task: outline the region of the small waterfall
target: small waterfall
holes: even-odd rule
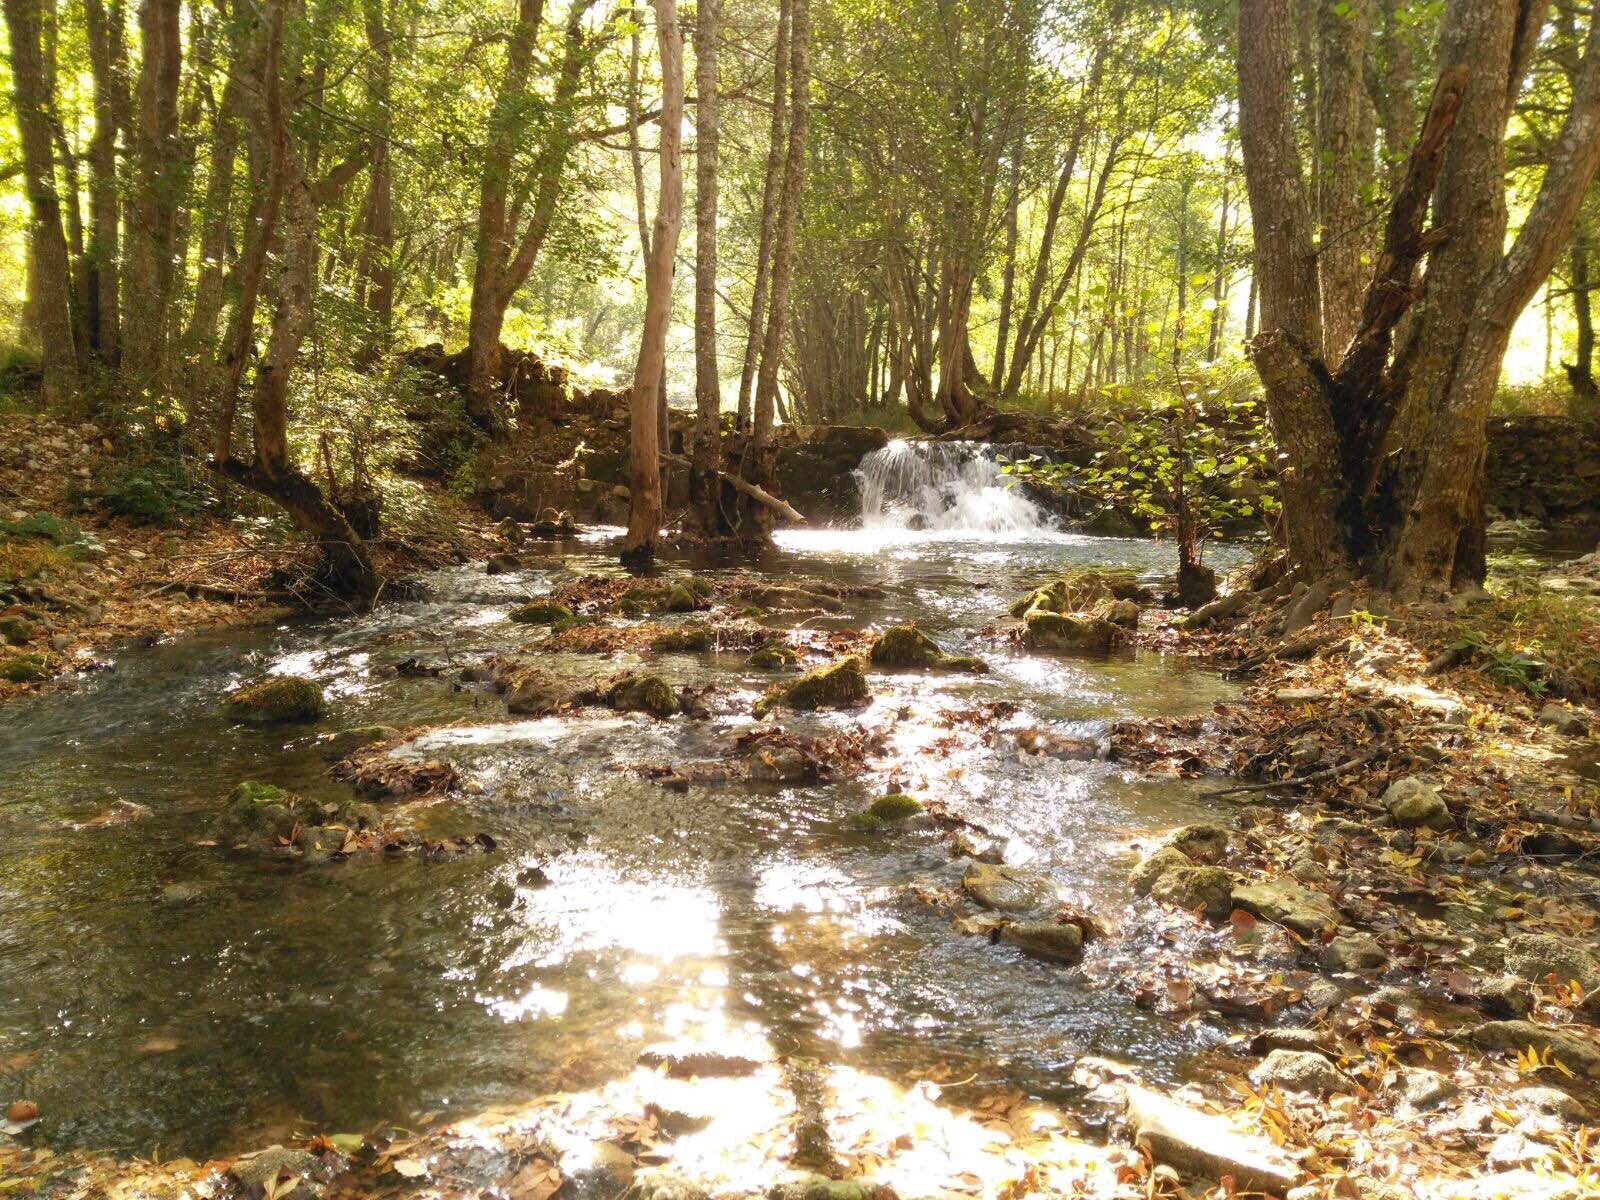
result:
[[[1016,487],[1008,487],[992,446],[971,442],[914,442],[896,440],[866,456],[857,471],[862,500],[862,526],[868,529],[893,528],[941,532],[1020,536],[1054,530],[1055,519]]]

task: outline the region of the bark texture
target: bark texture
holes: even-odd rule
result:
[[[681,130],[684,108],[682,41],[675,0],[654,0],[663,91],[658,152],[660,161],[659,195],[646,266],[646,310],[630,405],[631,427],[630,460],[630,520],[622,554],[623,561],[636,564],[652,560],[663,516],[660,468],[660,388],[664,373],[667,330],[671,320],[672,286],[682,206]]]

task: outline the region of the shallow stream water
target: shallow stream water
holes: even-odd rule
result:
[[[567,720],[514,719],[492,693],[456,686],[454,669],[530,642],[508,609],[578,572],[616,570],[611,543],[556,546],[522,572],[492,577],[469,565],[426,577],[426,599],[389,603],[368,616],[190,637],[115,654],[114,669],[0,710],[0,1085],[39,1100],[49,1143],[195,1155],[260,1145],[298,1131],[356,1131],[593,1084],[630,1068],[642,1046],[670,1036],[744,1039],[897,1077],[939,1063],[1047,1097],[1065,1095],[1066,1066],[1084,1052],[1138,1060],[1154,1078],[1182,1076],[1204,1036],[1137,1009],[1128,997],[952,930],[946,917],[904,899],[907,882],[950,878],[949,848],[930,833],[864,834],[842,821],[885,789],[883,777],[805,787],[723,785],[668,792],[632,771],[637,763],[703,760],[750,719],[748,703],[707,723],[588,712]],[[1093,911],[1122,901],[1126,839],[1208,815],[1189,784],[1131,779],[1111,764],[1020,756],[1013,742],[936,753],[940,711],[999,698],[1022,706],[1012,723],[1091,733],[1123,715],[1200,712],[1231,689],[1212,674],[1146,653],[1097,658],[1034,655],[978,633],[1024,588],[1068,564],[1123,563],[1159,578],[1171,571],[1170,547],[1031,531],[1022,536],[870,530],[789,534],[762,570],[881,585],[887,596],[808,623],[825,629],[915,621],[954,652],[982,655],[987,676],[873,675],[874,705],[863,712],[782,718],[798,732],[854,723],[893,724],[908,787],[1015,832],[1068,896]],[[498,851],[442,863],[370,860],[320,866],[249,862],[196,843],[234,783],[255,778],[311,794],[340,794],[314,741],[320,732],[371,724],[442,727],[421,742],[461,766],[468,790],[404,813],[426,833],[491,832]],[[229,688],[267,672],[308,673],[328,688],[331,712],[315,726],[261,729],[230,725],[221,707]],[[665,655],[652,666],[673,683],[708,683],[753,701],[771,681],[736,654]],[[634,661],[541,653],[540,664],[585,681]],[[149,816],[111,827],[84,826],[121,799],[148,806]],[[440,677],[396,676],[392,665],[413,655],[450,661]]]

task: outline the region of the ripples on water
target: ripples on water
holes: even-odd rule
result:
[[[908,880],[951,878],[946,847],[927,833],[869,837],[839,827],[874,794],[873,780],[808,787],[695,787],[673,794],[637,778],[632,763],[699,759],[744,719],[696,723],[598,715],[557,722],[509,719],[497,698],[384,669],[413,654],[467,664],[529,636],[504,618],[513,603],[579,571],[613,570],[610,546],[597,542],[514,575],[490,577],[470,566],[430,576],[427,600],[390,604],[368,617],[194,637],[117,655],[116,670],[0,711],[0,1067],[41,1101],[52,1142],[193,1153],[249,1146],[294,1129],[350,1130],[595,1082],[628,1069],[642,1044],[680,1033],[739,1037],[892,1075],[942,1060],[1049,1095],[1079,1052],[1115,1053],[1170,1075],[1195,1048],[1190,1035],[1062,972],[951,931],[946,920],[899,898]],[[987,677],[874,676],[875,706],[863,713],[784,719],[802,730],[914,713],[897,731],[917,788],[1022,832],[1066,893],[1092,905],[1121,894],[1124,869],[1107,847],[1133,833],[1203,815],[1183,785],[1128,781],[1114,767],[982,750],[948,761],[924,748],[939,733],[914,715],[965,700],[1007,698],[1022,704],[1026,720],[1086,731],[1125,714],[1199,711],[1226,691],[1214,677],[1143,655],[1104,660],[1024,655],[974,636],[1024,587],[1066,564],[1110,562],[1169,572],[1166,547],[1046,533],[1008,539],[872,529],[787,533],[764,570],[883,584],[889,595],[811,626],[882,624],[914,618],[955,652],[983,654],[993,668]],[[312,743],[318,731],[375,723],[442,726],[425,744],[459,762],[473,790],[412,814],[430,834],[485,829],[501,840],[498,854],[439,864],[374,861],[313,868],[239,862],[193,844],[234,782],[255,777],[310,793],[337,793]],[[316,729],[260,730],[229,725],[220,714],[227,689],[269,670],[310,673],[328,686],[332,712]],[[733,655],[667,655],[657,666],[672,683],[715,682],[754,698],[769,681]],[[73,829],[121,797],[150,806],[152,816],[120,827]],[[544,655],[545,665],[584,680],[614,666],[591,657]],[[538,887],[528,869],[543,862],[550,884]]]

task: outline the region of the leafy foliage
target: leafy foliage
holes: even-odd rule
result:
[[[1035,456],[1005,464],[1001,469],[1012,477],[1058,488],[1068,487],[1101,507],[1128,512],[1157,534],[1174,530],[1180,494],[1184,499],[1203,539],[1236,524],[1272,517],[1279,510],[1264,411],[1249,374],[1238,367],[1184,373],[1182,384],[1160,392],[1146,405],[1135,406],[1132,389],[1121,389],[1121,399],[1127,407],[1111,420],[1098,424],[1096,435],[1102,446],[1088,467],[1046,462]]]

